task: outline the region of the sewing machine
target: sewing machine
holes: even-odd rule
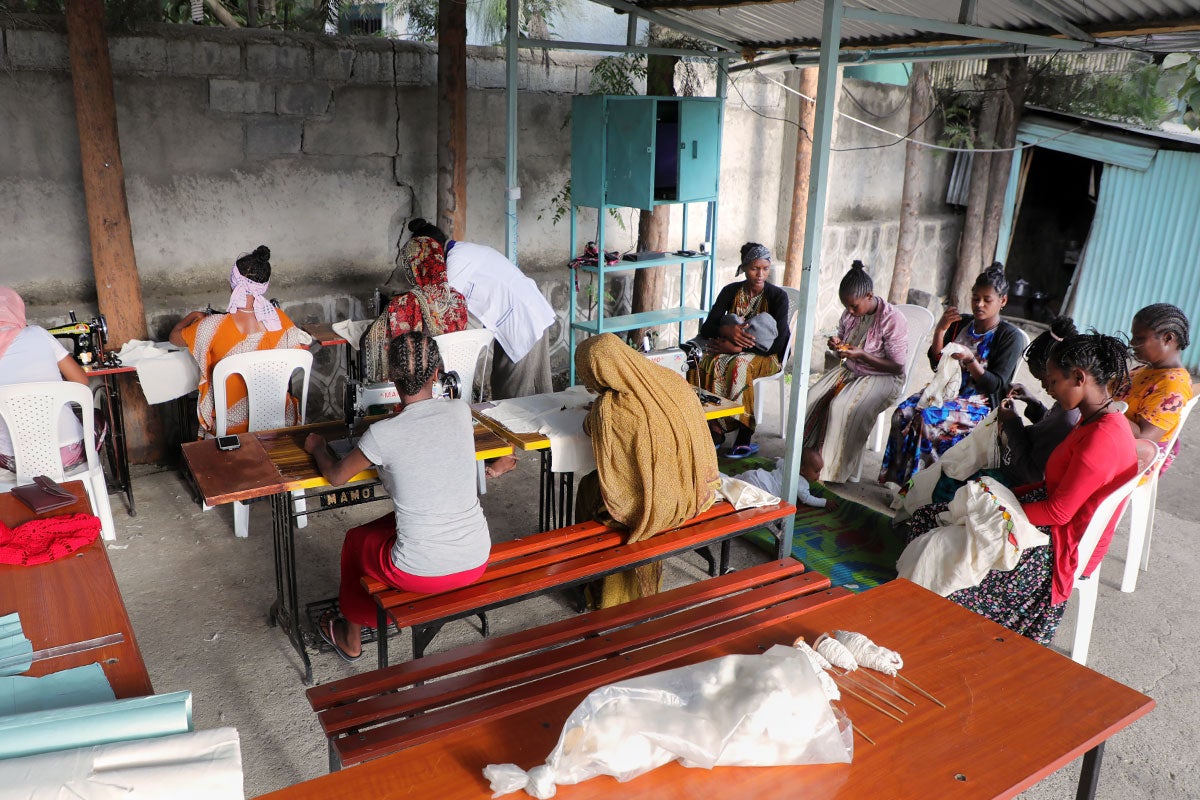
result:
[[[389,381],[365,384],[359,381],[351,379],[346,382],[346,394],[344,407],[346,425],[352,430],[369,414],[372,407],[390,407],[400,403],[400,395],[393,382]],[[438,399],[458,399],[461,395],[461,384],[458,372],[449,371],[442,374],[433,386],[433,398]]]
[[[689,357],[683,348],[671,348],[642,352],[645,357],[654,363],[667,368],[686,378],[689,370]]]
[[[119,357],[114,353],[106,352],[105,345],[107,334],[107,324],[103,314],[86,322],[79,322],[73,309],[69,314],[71,322],[65,325],[49,329],[49,333],[56,338],[68,340],[67,349],[82,367],[115,367],[121,364]]]

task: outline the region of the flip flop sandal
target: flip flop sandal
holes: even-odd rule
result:
[[[322,640],[329,644],[340,657],[345,661],[349,663],[354,663],[361,659],[363,655],[362,651],[356,656],[351,656],[342,649],[337,643],[334,633],[334,626],[340,617],[330,612],[322,616],[318,621],[318,632]]]
[[[732,448],[728,453],[727,458],[734,459],[740,459],[755,455],[759,450],[759,446],[754,443],[746,445],[739,445]]]

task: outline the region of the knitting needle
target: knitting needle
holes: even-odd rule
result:
[[[898,672],[897,672],[895,677],[899,678],[926,697],[944,709],[947,708],[946,705]]]
[[[869,737],[859,729],[851,722],[851,726],[854,732],[856,733],[866,740],[869,744],[875,745],[876,743]]]
[[[871,673],[861,669],[859,671],[867,677],[873,680],[893,695],[915,707],[915,703]]]
[[[869,706],[901,723],[904,721],[901,718],[891,713],[863,697],[847,687],[841,686],[842,690],[848,694]]]
[[[840,677],[844,678],[854,686],[872,697],[894,709],[899,713],[907,715],[909,711],[901,708],[878,692],[851,677],[849,673],[840,673]]]

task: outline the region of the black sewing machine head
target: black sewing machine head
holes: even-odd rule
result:
[[[50,329],[49,333],[56,338],[64,340],[64,345],[80,365],[86,367],[114,367],[120,365],[120,360],[115,353],[107,352],[105,347],[108,330],[103,313],[87,322],[79,322],[73,310],[69,312],[71,323]]]
[[[445,371],[440,375],[439,380],[433,385],[433,394],[435,398],[450,399],[457,399],[461,397],[461,381],[457,371]]]

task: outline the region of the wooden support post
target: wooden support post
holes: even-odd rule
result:
[[[112,74],[101,0],[67,0],[66,15],[68,45],[81,154],[82,175],[99,309],[108,319],[110,345],[115,349],[128,340],[148,338],[140,281],[136,266],[119,143]],[[131,460],[140,463],[162,459],[162,429],[136,383],[124,395],[123,409]]]
[[[929,118],[932,107],[932,92],[929,75],[929,65],[925,62],[914,62],[910,82],[910,110],[908,127],[912,138],[906,145],[905,168],[897,247],[888,299],[888,303],[897,304],[906,303],[911,281],[912,266],[918,241],[921,205],[923,200],[922,149],[917,142],[925,141],[924,122]]]
[[[437,125],[438,143],[436,172],[437,224],[450,238],[461,239],[466,238],[466,178],[467,174],[466,113],[467,92],[466,77],[466,3],[461,0],[440,0],[438,16],[438,51],[437,68],[438,90]]]
[[[785,268],[782,280],[783,285],[799,289],[802,269],[812,154],[812,133],[815,122],[818,69],[812,66],[799,71],[799,93],[814,100],[798,99],[798,126],[793,179],[793,187]]]

